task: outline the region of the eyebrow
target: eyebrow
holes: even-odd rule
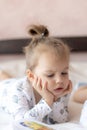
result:
[[[47,70],[44,72],[55,72],[57,71]],[[69,69],[68,65],[67,67],[64,68],[63,71],[67,69]]]

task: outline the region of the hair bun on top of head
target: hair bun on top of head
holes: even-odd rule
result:
[[[48,37],[49,36],[49,32],[47,28],[43,25],[31,25],[28,30],[28,34],[29,33],[31,37]]]

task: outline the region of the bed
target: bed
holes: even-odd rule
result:
[[[77,43],[75,46],[72,44],[73,51],[71,54],[71,67],[72,71],[70,71],[70,77],[73,82],[73,91],[71,95],[71,97],[69,103],[70,119],[71,120],[67,123],[52,125],[51,127],[58,130],[73,130],[71,129],[78,130],[83,130],[87,129],[80,125],[79,121],[81,112],[83,105],[78,103],[75,103],[72,99],[73,92],[75,91],[75,85],[79,82],[85,82],[87,81],[86,76],[87,78],[87,69],[86,71],[87,63],[87,46],[83,46],[81,49],[82,42],[78,47]],[[15,44],[15,39],[13,43],[12,40],[7,40],[7,44],[6,46],[6,41],[0,41],[0,43],[3,42],[2,48],[2,50],[0,46],[0,68],[5,70],[5,71],[10,73],[11,76],[16,77],[23,77],[21,76],[25,75],[26,66],[23,53],[21,52],[20,48],[21,47],[22,48],[25,44],[28,39],[24,39],[20,40],[23,42],[21,45],[21,46],[18,44],[20,47],[19,47],[17,48]],[[13,130],[12,124],[12,120],[11,116],[6,113],[2,110],[0,108],[0,130],[5,130],[10,129],[8,130]],[[9,43],[12,42],[13,44],[13,46]],[[19,41],[17,38],[16,42],[18,41],[19,43],[20,39]],[[75,39],[74,39],[70,41],[74,41],[72,43],[75,41]],[[84,41],[86,42],[86,40],[82,40]],[[69,38],[68,41],[70,42]],[[13,47],[14,45],[15,47],[15,48]],[[80,41],[81,42],[82,38]],[[8,47],[9,46],[11,47]]]

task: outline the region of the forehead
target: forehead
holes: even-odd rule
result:
[[[69,59],[69,55],[66,49],[65,49],[61,47],[56,46],[56,47],[51,44],[51,45],[44,44],[40,44],[40,45],[36,47],[35,52],[36,57],[37,56],[42,56],[44,53],[44,57],[46,53],[47,57],[50,57],[50,54],[53,58],[54,56],[54,59],[60,60],[58,59],[62,60],[61,59],[65,60],[63,59]],[[61,50],[61,48],[62,48],[62,49]],[[37,54],[38,55],[36,55],[36,54]]]
[[[61,53],[51,46],[49,46],[45,44],[40,44],[42,45],[37,46],[35,50],[34,56],[36,57],[36,62],[37,64],[35,68],[41,69],[45,68],[43,69],[50,69],[54,67],[54,68],[58,68],[60,65],[63,69],[66,65],[67,67],[69,63],[69,55],[68,57],[67,52],[61,52]],[[62,63],[62,67],[61,65]]]
[[[36,68],[46,71],[44,70],[50,70],[57,71],[58,69],[62,69],[61,70],[67,67],[68,67],[69,63],[68,60],[62,59],[59,57],[55,55],[55,52],[54,54],[50,52],[45,52],[47,53],[43,53],[43,54],[39,56],[38,63]]]

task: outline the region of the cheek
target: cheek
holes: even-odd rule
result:
[[[64,83],[66,87],[69,85],[69,79],[65,80],[65,83]]]
[[[48,84],[47,86],[48,90],[52,90],[55,84],[55,81],[51,79],[43,77],[41,77],[43,85],[46,81]]]
[[[55,85],[55,82],[52,80],[48,80],[48,90],[52,90]]]

